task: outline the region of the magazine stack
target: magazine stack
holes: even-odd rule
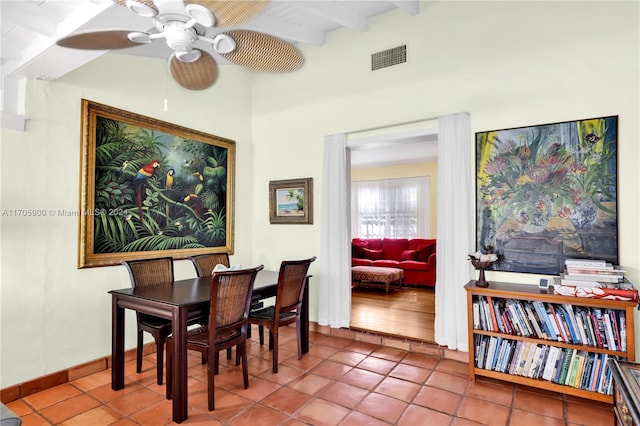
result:
[[[625,278],[625,271],[618,266],[599,259],[565,259],[565,273],[560,275],[554,286],[554,293],[558,294],[592,298],[626,300],[638,301],[638,292],[629,281]]]

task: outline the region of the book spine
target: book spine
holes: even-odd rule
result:
[[[516,333],[517,335],[526,336],[526,335],[521,325],[518,315],[516,311],[515,305],[512,300],[507,300],[507,307],[509,311],[511,322],[515,328],[516,329]]]
[[[571,349],[567,348],[567,352],[565,354],[558,379],[558,383],[564,385],[568,376],[569,368],[571,364],[577,350],[575,349]]]
[[[522,304],[519,300],[515,300],[515,305],[519,320],[520,320],[523,325],[523,330],[526,330],[526,336],[530,336],[534,335],[534,331],[532,326],[527,318],[527,315]]]
[[[489,348],[487,352],[487,356],[485,360],[484,369],[489,370],[491,369],[491,366],[493,361],[493,357],[496,349],[497,339],[499,339],[491,335],[489,342]]]
[[[533,378],[538,369],[539,363],[540,355],[543,349],[542,345],[536,345],[535,349],[531,358],[531,362],[529,364],[528,368],[525,368],[525,377]]]
[[[532,307],[529,303],[525,303],[524,306],[525,312],[533,328],[534,335],[538,338],[542,338],[547,339],[546,335],[539,326],[538,320],[536,316],[535,316],[533,312]]]
[[[475,301],[472,303],[473,321],[473,325],[474,329],[481,329],[480,316],[480,311],[479,302]]]
[[[560,315],[556,310],[554,304],[549,304],[550,311],[554,320],[559,331],[559,335],[560,335],[563,342],[570,342],[570,338],[569,334],[563,319]]]
[[[612,325],[610,321],[610,318],[606,311],[605,311],[602,316],[607,338],[608,344],[609,349],[616,350],[617,350],[617,348],[613,331]]]
[[[611,324],[616,344],[616,346],[618,350],[622,350],[621,340],[620,338],[619,327],[617,318],[616,311],[612,309],[609,309],[608,312],[611,320]]]
[[[563,341],[563,339],[555,317],[555,312],[554,312],[551,304],[545,304],[545,311],[547,312],[547,316],[551,325],[556,336],[558,341]]]
[[[579,387],[582,377],[582,375],[586,361],[586,356],[587,356],[586,352],[579,352],[579,355],[575,358],[577,358],[576,363],[577,361],[577,369],[576,374],[573,381],[571,382],[571,386],[577,388]]]
[[[557,336],[550,322],[550,319],[546,311],[542,302],[538,301],[533,301],[534,308],[535,308],[539,318],[541,318],[543,322],[545,331],[547,335],[550,340],[557,340]]]
[[[568,386],[572,386],[576,376],[578,367],[579,359],[580,356],[578,351],[574,350],[569,366],[566,378],[565,379],[564,384]]]
[[[520,358],[520,361],[516,370],[516,374],[518,375],[522,375],[532,346],[532,342],[525,342],[522,355]]]
[[[594,355],[594,363],[588,387],[588,390],[595,392],[597,383],[597,377],[599,373],[600,364],[602,355],[597,353],[595,354]]]
[[[573,327],[569,318],[569,314],[565,310],[563,306],[556,306],[556,310],[559,314],[559,316],[562,321],[562,325],[566,328],[566,332],[568,337],[567,341],[573,343],[577,343],[576,337],[574,332]]]
[[[559,383],[559,379],[561,375],[562,368],[564,364],[564,361],[567,355],[568,349],[564,348],[562,348],[559,353],[558,358],[556,362],[556,366],[554,368],[554,372],[551,381],[554,383]]]
[[[493,309],[498,329],[501,333],[507,333],[507,329],[505,325],[502,320],[502,317],[500,307],[498,301],[494,299],[495,300],[492,300]]]
[[[600,348],[604,348],[604,342],[598,325],[597,318],[594,312],[592,311],[589,315],[590,321],[592,325],[593,331],[597,341],[597,347]]]
[[[591,376],[594,362],[595,354],[588,353],[586,359],[583,372],[582,371],[579,387],[580,389],[587,390],[589,386]]]
[[[491,370],[496,371],[498,370],[498,366],[500,363],[504,354],[505,349],[506,345],[506,340],[502,338],[498,337],[498,341],[496,344],[496,349],[491,365]]]
[[[619,311],[619,323],[621,346],[621,350],[626,352],[627,350],[627,342],[626,323],[625,312],[623,311]]]
[[[493,301],[491,296],[487,296],[487,307],[489,311],[489,315],[491,320],[492,330],[493,331],[499,331],[499,330],[496,317],[494,310]]]
[[[569,304],[564,304],[563,306],[566,313],[567,319],[569,324],[568,324],[574,340],[574,343],[582,344],[583,343],[581,335],[578,329],[574,311],[573,310],[573,306]]]
[[[604,260],[598,259],[565,259],[565,266],[573,266],[598,267],[607,266],[607,262]]]
[[[559,351],[559,348],[554,346],[550,346],[548,355],[543,369],[542,378],[549,381],[551,380]]]
[[[586,345],[587,344],[589,343],[589,339],[587,336],[587,332],[585,329],[583,321],[582,323],[582,318],[581,311],[576,310],[575,312],[576,328],[577,328],[579,333],[580,333],[580,340],[582,340],[582,344]]]

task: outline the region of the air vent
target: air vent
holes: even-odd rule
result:
[[[371,54],[371,70],[373,71],[407,62],[407,52],[406,45],[402,45],[397,47],[392,48],[382,51]]]

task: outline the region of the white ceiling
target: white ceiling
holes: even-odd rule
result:
[[[17,115],[19,81],[24,78],[50,80],[58,78],[95,59],[108,51],[79,50],[60,47],[55,44],[56,40],[78,31],[120,29],[136,31],[147,31],[154,28],[150,20],[139,16],[109,0],[0,0],[1,30],[0,68],[1,72],[1,109],[3,125]],[[267,33],[295,44],[325,45],[327,33],[340,27],[359,32],[367,32],[369,18],[397,9],[401,10],[409,15],[417,15],[419,7],[419,0],[270,0],[264,11],[253,19],[235,27]],[[161,40],[150,44],[119,50],[118,53],[165,58],[167,54],[165,45]],[[211,49],[207,49],[220,65],[228,63]],[[211,37],[222,30],[211,28],[206,35]],[[388,154],[401,150],[391,149]]]

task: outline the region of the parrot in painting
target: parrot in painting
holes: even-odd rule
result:
[[[169,169],[167,172],[165,180],[165,189],[172,189],[173,182],[174,178],[173,177],[175,174],[175,170],[173,169]]]
[[[174,169],[169,169],[166,174],[165,181],[165,189],[167,190],[171,190],[172,188],[174,179],[175,171]],[[171,207],[168,202],[167,204],[166,202],[165,208],[166,218],[166,222],[168,226],[170,222]]]
[[[160,166],[159,160],[152,160],[152,161],[140,168],[137,173],[133,180],[134,186],[134,190],[136,197],[140,220],[142,221],[143,216],[142,207],[143,198],[143,194],[145,190],[145,183],[149,177],[153,176],[155,172]]]

